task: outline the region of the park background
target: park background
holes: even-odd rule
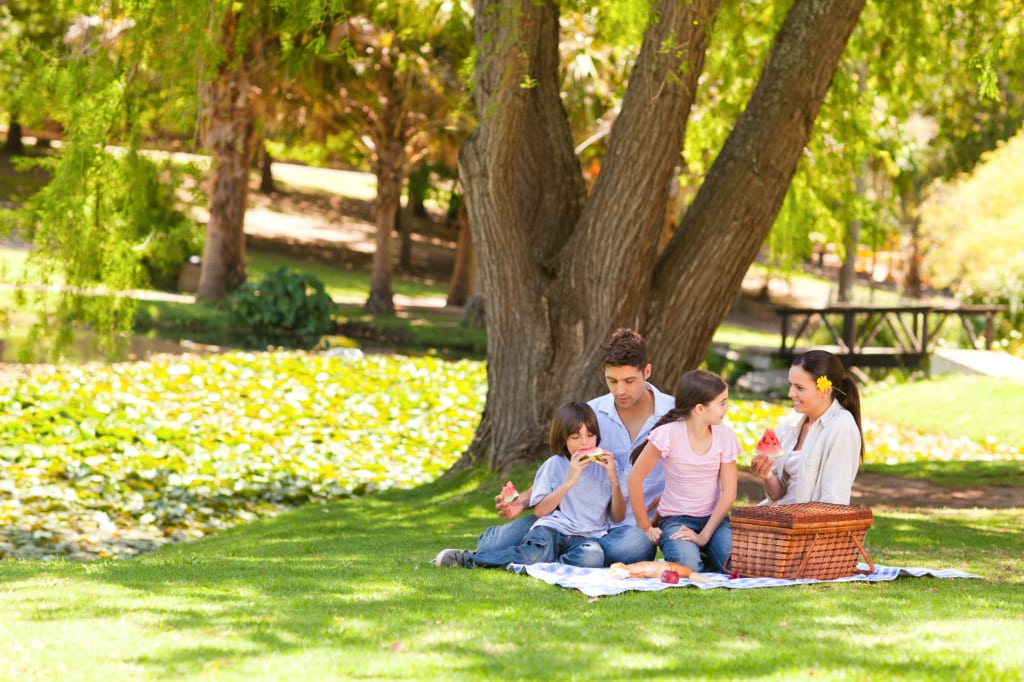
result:
[[[504,480],[532,477],[536,448],[469,458],[489,391],[512,384],[484,361],[511,348],[498,299],[487,294],[489,260],[475,266],[453,158],[462,138],[479,123],[466,102],[467,81],[447,80],[438,90],[441,116],[423,99],[407,110],[412,131],[396,191],[381,196],[383,129],[374,126],[389,97],[367,74],[399,70],[425,92],[431,78],[472,78],[468,3],[418,3],[428,28],[448,31],[424,40],[408,3],[365,3],[331,26],[345,25],[351,51],[320,59],[315,49],[263,53],[257,138],[244,137],[242,210],[218,215],[215,175],[230,165],[209,136],[215,101],[178,65],[181,89],[166,88],[167,53],[135,52],[174,33],[137,5],[3,3],[7,133],[3,164],[5,340],[0,592],[5,614],[0,674],[4,679],[197,678],[616,678],[1020,679],[1021,459],[1024,387],[1011,370],[1020,337],[1020,166],[1019,9],[1011,3],[934,3],[862,11],[778,216],[760,223],[766,232],[705,338],[679,340],[691,357],[737,381],[750,371],[743,348],[778,348],[778,304],[923,301],[1005,304],[996,341],[1005,369],[990,376],[937,377],[912,369],[865,372],[868,455],[854,495],[876,512],[867,545],[877,563],[957,568],[983,576],[981,581],[906,580],[880,586],[846,585],[716,595],[683,589],[594,600],[502,572],[435,571],[427,562],[441,546],[469,546],[494,516],[490,498]],[[699,91],[715,95],[694,103],[674,186],[647,193],[649,236],[667,249],[714,158],[708,150],[728,136],[789,4],[752,2],[721,9]],[[646,21],[644,3],[581,3],[561,14],[561,85],[581,178],[591,193]],[[258,26],[263,45],[281,45],[280,36],[318,35],[281,2],[249,17],[236,6],[202,2],[190,8],[238,20],[232,46]],[[786,408],[776,398],[738,393],[729,419],[748,447]],[[616,319],[595,312],[586,343],[599,345]],[[252,65],[220,49],[198,53],[216,63]],[[600,392],[599,373],[565,391]],[[326,104],[324,66],[343,101]],[[656,172],[633,168],[638,193]],[[897,25],[895,45],[870,40]],[[559,337],[558,329],[530,329],[537,339]],[[162,3],[149,11],[188,8],[188,3]],[[964,344],[954,329],[941,345]],[[223,278],[201,269],[221,262]]]

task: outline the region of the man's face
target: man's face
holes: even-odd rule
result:
[[[607,387],[614,398],[617,409],[629,409],[641,401],[645,393],[645,383],[651,372],[651,365],[649,364],[642,370],[634,366],[624,365],[605,365],[605,376]]]

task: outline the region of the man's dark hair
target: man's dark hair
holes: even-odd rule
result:
[[[603,364],[614,366],[633,366],[643,371],[649,363],[648,356],[648,350],[646,340],[634,330],[626,328],[620,328],[613,332],[603,349]]]

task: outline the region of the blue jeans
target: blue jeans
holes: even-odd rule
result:
[[[684,565],[694,571],[700,572],[706,569],[715,572],[724,572],[723,564],[731,554],[732,538],[731,527],[728,515],[720,524],[706,545],[702,548],[695,543],[684,540],[673,540],[669,539],[678,529],[684,526],[698,533],[702,530],[710,517],[670,516],[661,520],[662,538],[660,544],[665,559]]]
[[[557,561],[568,565],[597,568],[604,566],[604,553],[598,540],[586,537],[565,535],[552,528],[541,526],[528,531],[520,545],[483,552],[477,550],[472,559],[474,565],[484,567],[504,567],[511,563],[528,564]]]
[[[488,552],[519,546],[537,518],[532,513],[523,515],[505,524],[488,527],[478,539],[476,552]]]
[[[599,540],[604,552],[605,565],[609,566],[613,563],[619,562],[627,564],[635,562],[653,560],[656,554],[657,548],[649,539],[646,534],[637,527],[632,525],[624,525],[613,528]]]

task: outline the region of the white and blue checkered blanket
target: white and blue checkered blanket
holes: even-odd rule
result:
[[[867,574],[858,574],[831,580],[759,578],[730,578],[728,574],[702,573],[706,581],[693,581],[683,578],[676,584],[663,584],[659,578],[615,578],[607,568],[582,568],[556,563],[541,563],[532,565],[512,564],[507,568],[517,573],[525,573],[550,584],[578,590],[584,594],[592,597],[612,595],[632,590],[653,591],[676,587],[695,587],[701,589],[725,588],[740,589],[787,586],[828,582],[889,581],[902,577],[967,578],[982,578],[980,576],[953,569],[933,569],[914,567],[889,567],[876,564],[874,572]],[[859,564],[858,569],[863,570],[870,568],[865,564]]]

